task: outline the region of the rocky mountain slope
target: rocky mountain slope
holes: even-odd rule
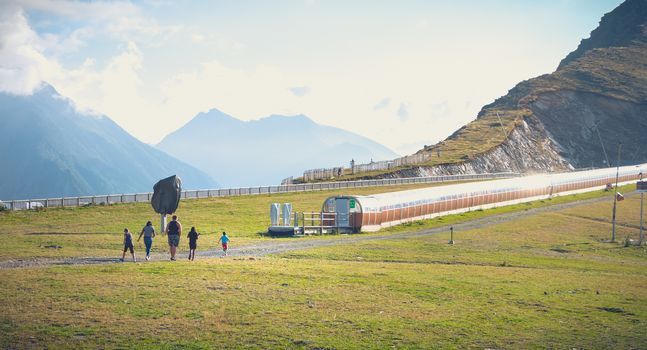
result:
[[[107,117],[90,115],[77,112],[70,102],[57,93],[51,86],[45,86],[28,96],[22,96],[0,93],[0,112],[2,124],[0,142],[0,181],[0,199],[4,200],[118,193],[150,192],[155,181],[174,174],[181,176],[185,188],[214,188],[218,185],[206,174],[160,151],[137,140]]]
[[[618,142],[622,142],[621,164],[647,162],[647,0],[627,0],[602,18],[598,28],[561,62],[555,72],[521,82],[502,97],[481,109],[476,120],[466,125],[442,142],[422,149],[418,153],[429,152],[434,156],[425,164],[398,169],[374,177],[420,176],[435,174],[510,171],[525,172],[556,171],[587,167],[602,167],[616,164]]]
[[[205,171],[226,186],[246,186],[279,184],[282,179],[290,175],[297,175],[310,168],[335,166],[349,163],[351,159],[361,162],[394,158],[396,154],[387,148],[369,139],[341,129],[317,124],[304,115],[292,116],[273,115],[262,119],[250,121],[242,121],[212,108],[209,112],[199,114],[183,127],[164,138],[156,147]]]

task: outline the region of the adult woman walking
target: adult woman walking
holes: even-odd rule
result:
[[[153,240],[156,234],[153,226],[151,221],[148,221],[142,230],[139,236],[138,240],[139,242],[143,234],[144,238],[144,242],[146,247],[146,260],[150,260],[150,251],[152,246]]]

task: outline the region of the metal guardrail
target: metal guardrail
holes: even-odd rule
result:
[[[239,196],[286,193],[317,191],[395,185],[429,183],[434,183],[454,181],[494,179],[499,178],[506,178],[522,176],[518,173],[494,173],[490,174],[476,174],[454,175],[408,178],[402,178],[330,182],[247,187],[219,189],[191,190],[182,191],[182,199],[190,199]],[[93,205],[107,205],[121,203],[150,202],[153,192],[147,193],[123,194],[55,198],[0,201],[0,205],[9,210],[25,210],[58,207],[73,207]]]

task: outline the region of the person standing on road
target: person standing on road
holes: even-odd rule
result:
[[[170,261],[176,261],[175,257],[177,248],[179,244],[180,238],[182,231],[182,227],[181,223],[177,220],[177,216],[173,214],[172,220],[167,226],[166,232],[168,236],[168,241],[171,258]]]
[[[152,246],[153,238],[156,234],[153,226],[151,221],[148,221],[142,230],[138,238],[138,242],[139,242],[143,234],[144,238],[144,241],[146,249],[146,260],[150,260],[150,251]]]
[[[137,262],[136,261],[134,250],[134,247],[132,239],[132,235],[129,231],[128,228],[124,228],[124,237],[123,241],[124,247],[122,257],[120,260],[122,262],[124,261],[126,252],[128,250],[130,250],[133,260],[133,262]]]
[[[222,232],[222,236],[220,237],[219,241],[222,245],[224,256],[226,256],[228,255],[227,250],[228,252],[228,243],[230,240],[226,233],[227,232]]]
[[[194,260],[195,256],[195,251],[197,248],[197,241],[198,237],[200,234],[196,231],[195,227],[191,227],[191,229],[187,236],[189,239],[189,246],[190,250],[189,251],[189,255],[188,259],[190,260]]]

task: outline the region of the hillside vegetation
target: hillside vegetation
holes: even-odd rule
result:
[[[448,237],[440,235],[417,238],[375,241],[307,250],[260,258],[204,258],[194,261],[152,262],[17,269],[0,269],[0,308],[0,348],[69,348],[71,340],[77,349],[116,348],[158,349],[257,349],[280,348],[311,349],[457,348],[521,348],[525,349],[572,348],[601,349],[647,347],[644,323],[647,318],[647,249],[601,242],[609,238],[611,201],[526,217],[517,221],[456,233],[456,245],[447,245]],[[621,203],[622,220],[618,228],[619,237],[636,237],[638,231],[635,225],[639,203],[637,195]],[[58,223],[59,231],[78,230],[73,223]],[[85,213],[77,211],[76,217],[83,222]]]

